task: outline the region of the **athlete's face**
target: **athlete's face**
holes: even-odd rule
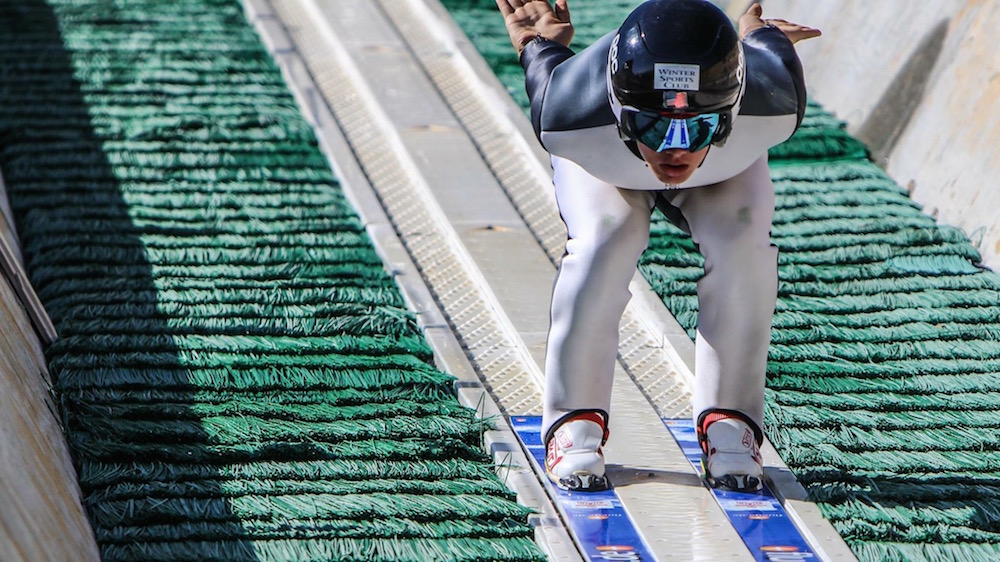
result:
[[[684,149],[669,149],[662,152],[657,152],[641,143],[637,143],[640,154],[647,163],[650,169],[660,182],[670,185],[678,185],[689,179],[708,154],[709,146],[695,152],[690,152]]]

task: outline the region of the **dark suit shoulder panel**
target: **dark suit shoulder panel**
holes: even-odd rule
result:
[[[792,44],[780,30],[770,27],[753,31],[744,40],[744,51],[747,68],[747,86],[740,110],[740,115],[769,116],[797,114],[799,123],[804,115],[806,100],[806,92],[801,64]]]
[[[520,62],[525,72],[525,87],[530,103],[531,121],[536,135],[541,141],[541,117],[545,95],[553,73],[554,69],[567,60],[572,59],[574,54],[572,50],[553,41],[543,39],[539,38],[528,43],[522,51],[520,57]]]
[[[554,69],[545,96],[540,123],[542,131],[566,131],[601,126],[615,123],[615,119],[610,107],[607,90],[606,71],[608,53],[614,32],[606,35],[579,53],[563,62]]]
[[[765,116],[795,113],[798,107],[796,90],[788,73],[781,61],[771,53],[751,46],[744,46],[747,68],[747,87],[740,109],[740,114],[747,115]]]

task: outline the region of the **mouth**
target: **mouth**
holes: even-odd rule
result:
[[[662,163],[658,165],[659,170],[665,175],[671,177],[681,175],[682,173],[686,172],[689,166],[685,163]]]

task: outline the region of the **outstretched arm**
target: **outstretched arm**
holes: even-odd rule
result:
[[[741,16],[738,22],[740,38],[742,38],[754,30],[770,25],[775,27],[782,31],[793,44],[799,41],[820,36],[822,32],[818,29],[790,22],[783,19],[762,19],[762,9],[761,4],[754,2],[745,14]]]
[[[746,52],[750,49],[760,50],[768,53],[768,58],[783,65],[794,91],[797,113],[796,127],[801,124],[806,110],[807,95],[802,64],[798,57],[794,44],[798,41],[819,36],[820,30],[777,19],[763,19],[760,5],[756,1],[738,21],[739,31]],[[769,72],[781,72],[776,67]]]
[[[502,15],[512,43],[519,55],[526,45],[537,36],[547,39],[568,47],[575,31],[570,21],[568,0],[556,0],[554,7],[546,0],[495,0]]]

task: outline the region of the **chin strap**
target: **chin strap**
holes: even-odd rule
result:
[[[633,140],[629,140],[623,137],[623,142],[635,156],[641,160],[645,161],[641,154],[639,150],[637,141]]]
[[[704,163],[706,161],[711,149],[714,145],[710,144],[702,160],[698,165],[697,168],[700,169],[700,168]]]

